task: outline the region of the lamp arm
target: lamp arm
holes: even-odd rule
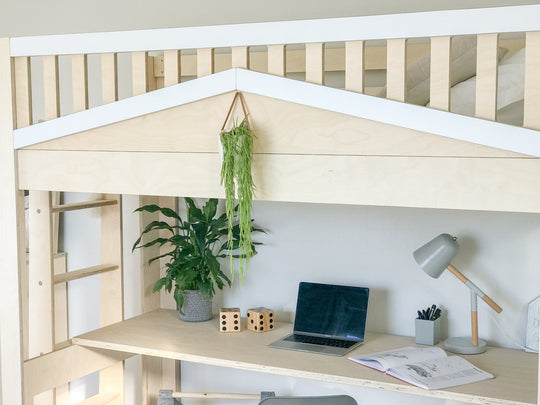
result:
[[[497,304],[479,288],[456,268],[453,265],[449,264],[447,269],[459,279],[473,291],[483,300],[494,310],[498,313],[502,312],[502,308]]]

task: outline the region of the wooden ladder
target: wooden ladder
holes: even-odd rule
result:
[[[100,274],[100,328],[123,320],[122,239],[121,195],[106,195],[100,200],[71,204],[59,204],[59,194],[47,191],[29,191],[29,257],[27,271],[21,281],[24,292],[22,301],[24,318],[25,338],[23,342],[25,359],[30,359],[65,348],[71,344],[68,338],[68,323],[67,282],[93,275]],[[101,264],[73,271],[67,272],[66,253],[58,253],[58,232],[59,214],[63,212],[100,207],[101,231]],[[123,360],[100,371],[99,395],[92,399],[93,403],[124,404],[124,369]],[[31,386],[25,385],[25,404],[53,404],[60,405],[69,404],[69,385],[67,384],[36,395]]]

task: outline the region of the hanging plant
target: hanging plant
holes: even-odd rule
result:
[[[253,151],[253,136],[248,124],[246,111],[242,95],[240,93],[236,93],[221,132],[220,138],[223,149],[223,159],[221,171],[221,184],[225,187],[226,203],[226,213],[228,220],[228,241],[230,247],[239,248],[239,254],[235,256],[229,249],[232,276],[234,277],[233,257],[238,257],[241,281],[249,264],[250,258],[255,254],[251,237],[252,227],[251,211],[254,186],[251,171]],[[235,123],[230,131],[223,131],[237,98],[240,98],[245,117],[240,124]],[[237,208],[236,216],[238,220],[239,234],[238,247],[234,244],[233,221],[235,214]],[[238,205],[235,207],[235,199],[238,199]]]

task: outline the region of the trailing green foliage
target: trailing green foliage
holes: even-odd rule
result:
[[[235,183],[237,187],[238,210],[237,215],[240,231],[239,247],[240,253],[239,265],[241,280],[243,279],[246,270],[249,265],[249,260],[255,253],[252,247],[251,233],[252,229],[251,218],[252,199],[254,187],[251,171],[253,148],[253,137],[246,118],[239,125],[235,124],[231,131],[223,131],[220,136],[224,154],[221,172],[221,184],[225,187],[226,201],[226,212],[229,226],[228,239],[230,244],[233,238],[233,222],[235,206]],[[231,271],[234,278],[233,251],[228,251],[231,259]]]
[[[231,286],[231,281],[221,269],[221,265],[217,258],[223,258],[227,256],[224,252],[237,250],[240,245],[241,230],[235,216],[236,210],[233,209],[233,226],[229,228],[229,219],[226,213],[216,218],[218,199],[209,199],[201,210],[191,198],[185,198],[187,219],[182,219],[174,210],[167,208],[162,208],[157,205],[145,205],[135,210],[135,212],[147,212],[152,213],[159,212],[165,216],[176,220],[178,225],[171,225],[163,221],[154,221],[148,224],[134,244],[132,250],[154,246],[170,246],[170,251],[150,259],[149,264],[161,258],[170,257],[170,261],[166,265],[166,274],[156,282],[153,288],[154,293],[164,287],[169,292],[174,288],[174,297],[180,310],[183,304],[183,298],[182,291],[187,290],[200,290],[204,297],[214,297],[216,287],[221,290],[225,285]],[[166,230],[169,235],[164,237],[157,237],[149,241],[141,242],[144,234],[155,233],[160,230]],[[252,242],[251,251],[255,253],[254,245],[260,243]],[[252,231],[263,231],[252,227],[250,219],[250,226]],[[228,238],[229,233],[233,236]]]

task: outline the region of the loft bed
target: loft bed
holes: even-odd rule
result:
[[[143,354],[144,401],[150,403],[166,380],[172,388],[178,381],[175,360],[189,360],[286,375],[307,375],[311,378],[476,403],[537,403],[538,356],[500,348],[489,362],[498,372],[496,380],[451,390],[426,392],[362,372],[356,377],[342,376],[339,370],[320,372],[309,365],[269,364],[254,359],[224,358],[211,351],[194,353],[178,348],[168,352],[142,341],[123,339],[130,330],[151,330],[171,316],[159,308],[171,308],[170,299],[147,292],[160,273],[157,266],[143,270],[143,317],[123,322],[121,194],[140,194],[142,201],[175,207],[175,196],[220,197],[218,133],[236,91],[243,92],[256,139],[253,171],[259,200],[523,212],[540,213],[540,160],[540,5],[317,20],[107,33],[0,39],[0,144],[2,181],[0,219],[5,226],[0,262],[1,282],[0,366],[3,404],[31,403],[34,396],[45,403],[67,404],[69,380],[100,370],[100,394],[88,403],[123,403],[123,360],[135,354]],[[61,211],[100,207],[102,227],[101,265],[66,273],[65,256],[55,251],[55,224]],[[101,329],[69,342],[66,325],[66,281],[101,274]],[[455,99],[454,38],[474,36],[474,72],[464,80],[474,79],[474,117],[452,113],[451,99]],[[499,48],[517,43],[524,46],[524,97],[499,108],[497,84],[503,62]],[[429,63],[428,108],[423,101],[410,101],[412,70],[427,49]],[[44,122],[37,122],[32,101],[32,61],[39,57],[43,66]],[[102,104],[89,109],[88,58],[100,54]],[[65,205],[54,201],[55,192],[99,192],[104,198],[85,203]],[[117,60],[130,54],[131,97],[118,100],[121,71]],[[71,113],[60,117],[59,98],[61,83],[70,82],[73,105]],[[518,103],[521,126],[496,122],[504,107]],[[29,191],[29,261],[25,264],[24,189]],[[70,58],[72,78],[59,76],[59,61]],[[386,70],[386,83],[382,86],[367,83],[379,70]],[[343,80],[343,88],[324,86],[330,72]],[[160,167],[159,178],[149,168]]]

